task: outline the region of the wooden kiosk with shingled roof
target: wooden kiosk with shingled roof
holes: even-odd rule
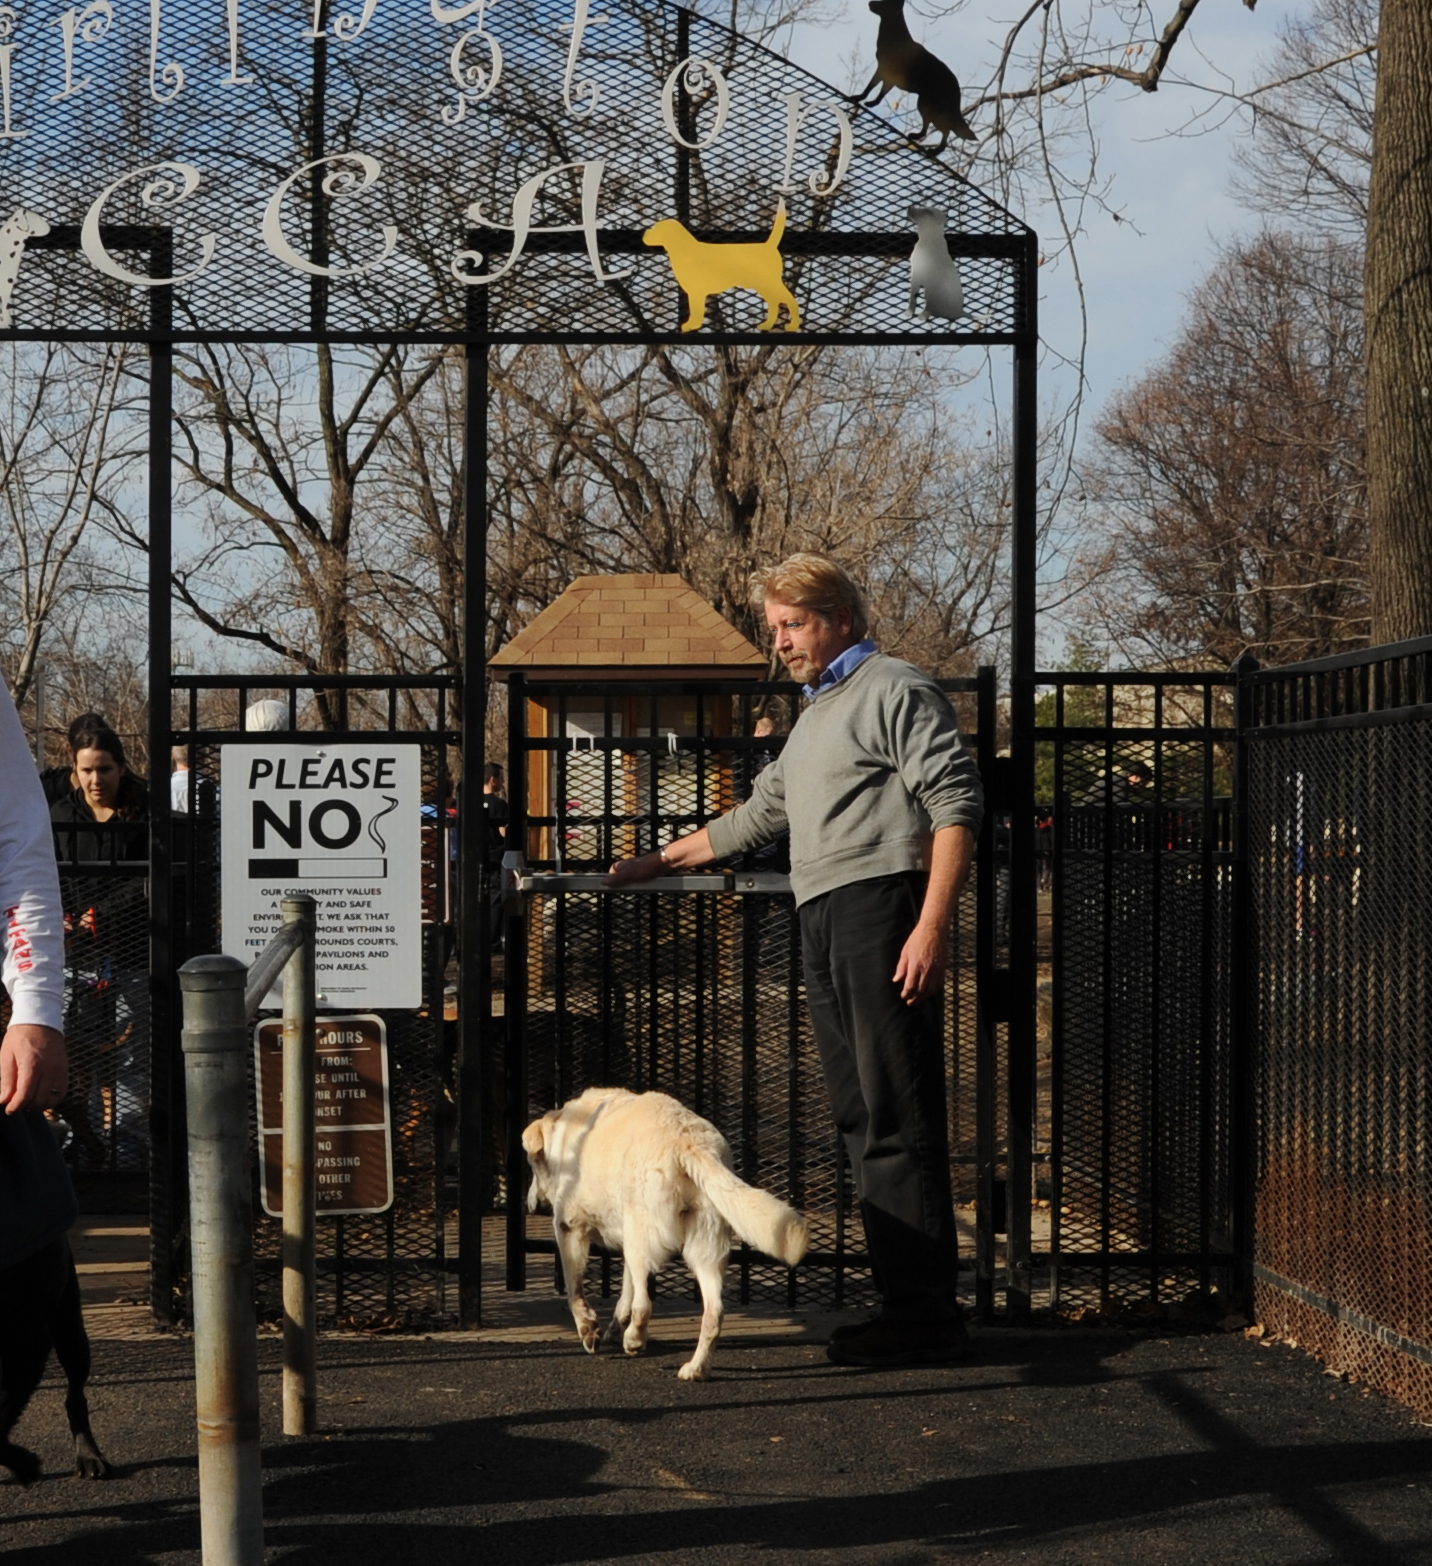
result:
[[[515,671],[539,682],[680,681],[684,683],[759,678],[767,672],[767,657],[677,574],[651,573],[580,577],[489,661],[494,676],[505,681]],[[575,744],[603,735],[607,718],[600,700],[587,709],[576,692],[570,698],[536,694],[528,698],[527,733],[535,739],[562,733]],[[550,752],[533,751],[528,765],[527,814],[537,821],[556,814]],[[657,699],[657,732],[677,738],[696,735],[698,704],[695,698],[673,693]],[[611,715],[613,736],[649,735],[651,701],[634,696]],[[716,697],[700,704],[708,732],[718,735],[732,733],[732,703],[730,697]],[[529,857],[551,858],[550,829],[542,826],[524,848]],[[718,795],[730,796],[729,781],[717,778]]]

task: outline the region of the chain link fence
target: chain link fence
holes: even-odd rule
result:
[[[1041,1053],[1037,1157],[1044,1165],[1038,1185],[1048,1218],[1047,1269],[1047,1303],[1065,1311],[1200,1307],[1231,1281],[1233,1222],[1231,1179],[1231,938],[1234,901],[1232,818],[1233,709],[1230,676],[1040,675],[1047,686],[1039,729],[1039,776],[1050,807],[1052,886],[1048,907],[1052,959]]]
[[[1369,1382],[1432,1418],[1432,1248],[1430,1244],[1428,951],[1432,948],[1432,907],[1424,854],[1432,774],[1432,641],[1249,676],[1244,723],[1248,776],[1247,868],[1253,938],[1248,980],[1256,1018],[1253,1084],[1256,1120],[1253,1214],[1257,1319],[1358,1381]]]

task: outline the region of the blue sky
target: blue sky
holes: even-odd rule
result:
[[[1279,23],[1302,14],[1301,0],[1262,0],[1253,13],[1239,0],[1204,0],[1173,55],[1169,77],[1156,95],[1120,85],[1101,94],[1096,113],[1101,169],[1114,180],[1110,201],[1129,221],[1120,223],[1092,208],[1079,246],[1091,326],[1087,366],[1089,403],[1095,411],[1120,385],[1138,376],[1177,335],[1186,296],[1211,265],[1220,244],[1257,226],[1256,216],[1235,202],[1229,190],[1231,154],[1242,120],[1211,128],[1224,114],[1215,111],[1194,134],[1177,134],[1196,115],[1214,106],[1213,96],[1179,80],[1247,88],[1261,79],[1258,62],[1272,50]],[[909,0],[906,15],[913,35],[949,64],[968,90],[984,77],[1004,38],[1010,16],[1027,8],[1023,0],[971,0],[954,15],[924,19]],[[847,0],[843,15],[831,25],[796,30],[788,51],[794,61],[844,87],[857,60],[857,86],[869,78],[878,23],[862,0]],[[1046,270],[1040,320],[1046,340],[1065,353],[1075,352],[1079,329],[1072,275],[1066,263]],[[1018,213],[1043,236],[1055,236],[1053,213],[1035,206]],[[1174,0],[1152,0],[1156,24],[1163,26]],[[1058,371],[1049,369],[1046,379],[1051,390]]]

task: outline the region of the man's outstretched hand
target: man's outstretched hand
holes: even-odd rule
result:
[[[58,1108],[68,1088],[67,1048],[63,1034],[54,1029],[35,1024],[19,1024],[10,1026],[0,1044],[0,1103],[8,1114],[31,1108],[44,1110]]]

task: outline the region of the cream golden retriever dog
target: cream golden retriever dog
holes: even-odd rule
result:
[[[620,1333],[626,1354],[639,1354],[646,1346],[651,1308],[648,1278],[680,1252],[697,1278],[704,1303],[700,1334],[694,1355],[677,1373],[683,1380],[705,1379],[722,1319],[722,1281],[733,1235],[794,1267],[805,1253],[808,1239],[806,1221],[788,1205],[742,1181],[732,1170],[729,1146],[716,1127],[665,1094],[593,1087],[559,1109],[549,1112],[526,1128],[522,1139],[533,1173],[528,1209],[550,1203],[569,1302],[582,1343],[590,1354]],[[624,1255],[622,1292],[604,1339],[599,1339],[597,1314],[585,1297],[585,1269],[592,1235]]]

